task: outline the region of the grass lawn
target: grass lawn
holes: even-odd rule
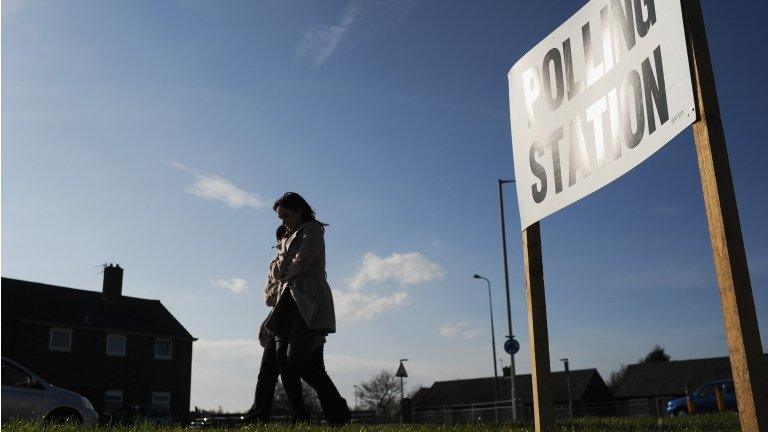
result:
[[[611,431],[632,432],[655,432],[659,431],[680,432],[736,432],[740,430],[737,415],[732,413],[713,415],[704,415],[691,417],[655,419],[605,418],[582,419],[558,422],[555,432],[607,432]],[[472,424],[451,426],[415,425],[350,425],[340,428],[332,428],[314,425],[301,425],[293,427],[286,425],[274,424],[272,425],[249,426],[242,428],[243,432],[250,431],[278,432],[289,431],[323,432],[328,431],[353,432],[419,432],[446,431],[467,432],[500,431],[523,432],[533,431],[532,425],[513,426],[509,425]],[[12,422],[2,426],[2,432],[72,432],[82,430],[78,426],[70,425],[59,426],[28,422]],[[155,427],[148,424],[125,427],[115,427],[97,426],[93,431],[108,431],[121,432],[144,431],[169,432],[185,429],[178,427]],[[207,429],[211,431],[222,431],[225,429]]]

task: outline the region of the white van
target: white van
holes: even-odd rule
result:
[[[88,399],[76,393],[51,385],[17,363],[2,356],[2,369],[1,374],[2,384],[1,411],[3,424],[12,419],[35,420],[42,420],[54,423],[76,422],[88,426],[96,425],[99,417]]]

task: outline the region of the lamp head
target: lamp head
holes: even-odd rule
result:
[[[481,277],[480,275],[476,274],[474,274],[473,277],[475,279],[480,279]]]

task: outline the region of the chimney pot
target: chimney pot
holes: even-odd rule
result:
[[[119,300],[122,294],[122,288],[123,270],[119,265],[115,266],[111,264],[104,268],[103,289],[103,298],[107,300]]]

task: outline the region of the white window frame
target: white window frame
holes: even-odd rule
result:
[[[167,413],[170,413],[171,409],[171,393],[167,392],[153,391],[152,394],[152,407],[158,407],[162,406],[165,408],[167,405]],[[156,399],[159,397],[163,397],[165,400],[159,403]]]
[[[125,357],[127,346],[126,348],[127,341],[126,336],[122,334],[108,333],[106,339],[106,344],[105,351],[106,355],[112,356]],[[122,352],[110,352],[109,348],[110,346],[109,341],[111,337],[121,338],[123,341],[122,349],[123,348]]]
[[[171,360],[173,356],[173,344],[171,339],[163,338],[156,338],[154,346],[154,358],[162,360]],[[159,342],[168,342],[169,346],[169,355],[159,355],[157,349]]]
[[[71,352],[73,333],[71,328],[63,328],[51,327],[49,333],[49,351],[66,352]],[[53,338],[54,332],[62,332],[67,333],[69,337],[68,341],[68,345],[66,348],[62,347],[57,347],[53,345]]]
[[[107,402],[116,402],[116,400],[110,400],[107,398],[111,396],[114,397],[119,397],[120,406],[116,410],[109,412],[111,413],[123,407],[124,403],[124,398],[122,390],[106,390],[104,396],[104,414],[108,414],[106,412]]]

